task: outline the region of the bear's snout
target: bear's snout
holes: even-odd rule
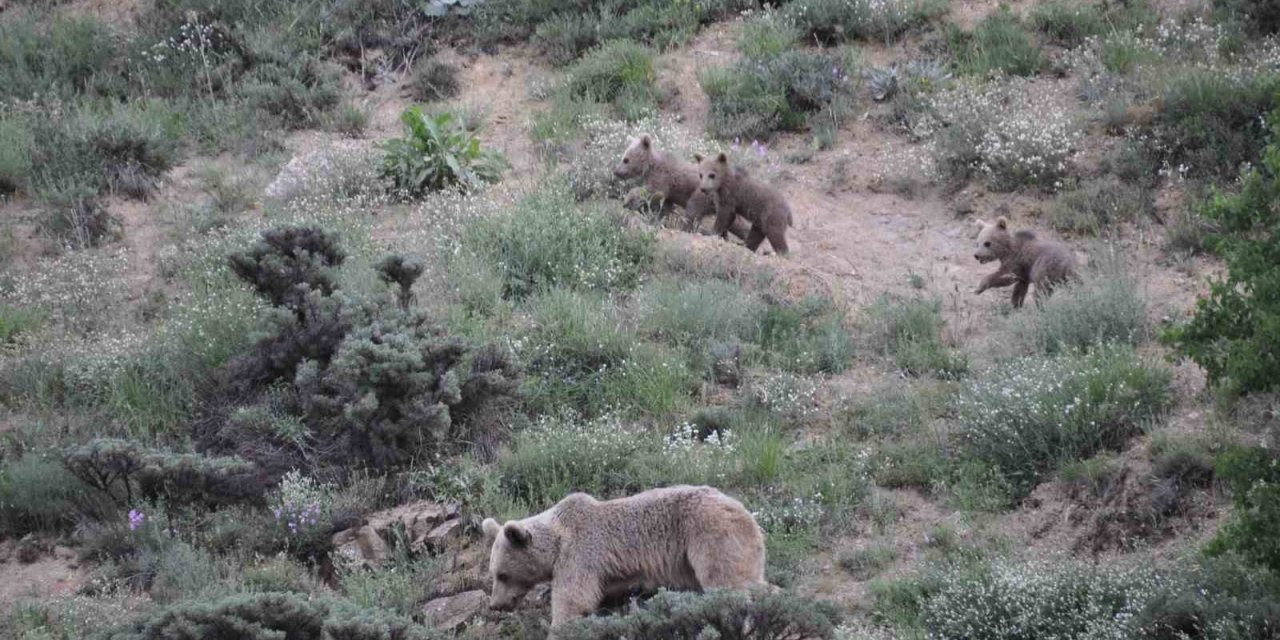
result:
[[[495,598],[491,598],[490,601],[489,606],[492,610],[499,611],[510,611],[515,609],[515,600],[499,600]]]

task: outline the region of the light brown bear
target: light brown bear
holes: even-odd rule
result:
[[[744,242],[747,249],[753,253],[767,237],[775,253],[782,255],[787,254],[786,229],[793,224],[791,211],[785,200],[778,191],[748,175],[744,170],[730,165],[727,155],[722,152],[714,157],[694,156],[698,163],[699,191],[708,195],[717,215],[714,232],[723,238],[730,224],[739,216],[751,223],[751,230]]]
[[[486,539],[492,539],[489,570],[493,579],[490,606],[498,610],[510,610],[535,585],[551,581],[552,627],[593,612],[604,599],[623,596],[635,588],[701,590],[716,588],[744,589],[764,584],[765,547],[763,533],[743,504],[708,486],[674,486],[650,490],[625,498],[601,502],[584,493],[573,493],[543,513],[501,525],[491,517],[482,523]]]
[[[993,224],[977,219],[979,229],[974,257],[983,264],[996,260],[1000,261],[999,269],[983,278],[975,292],[979,295],[988,289],[1014,285],[1011,301],[1015,308],[1021,308],[1030,284],[1036,285],[1035,300],[1039,302],[1049,295],[1056,286],[1077,279],[1076,260],[1071,251],[1060,243],[1039,239],[1034,232],[1025,229],[1010,234],[1008,220],[1002,216]]]
[[[618,179],[642,178],[643,185],[633,189],[626,195],[625,204],[632,208],[642,203],[662,212],[669,212],[672,206],[683,207],[686,212],[686,228],[691,231],[695,229],[703,217],[715,214],[714,208],[697,202],[707,197],[698,192],[699,181],[696,166],[657,149],[650,135],[646,133],[632,140],[613,172]],[[745,241],[750,227],[742,221],[734,220],[729,232]],[[691,206],[690,199],[695,201]]]

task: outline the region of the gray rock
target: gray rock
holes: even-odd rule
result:
[[[473,590],[446,597],[434,599],[424,604],[422,609],[425,623],[435,629],[443,631],[451,631],[475,617],[488,607],[488,596],[482,590]]]

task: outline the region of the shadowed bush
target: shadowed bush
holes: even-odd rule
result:
[[[625,637],[631,640],[702,640],[713,638],[744,640],[784,640],[794,638],[832,639],[839,616],[834,606],[786,592],[761,592],[750,594],[725,590],[702,594],[664,591],[650,599],[637,611],[624,615],[588,618],[569,622],[557,635],[567,640],[602,640]]]

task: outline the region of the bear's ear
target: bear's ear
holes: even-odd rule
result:
[[[980,218],[976,218],[972,221],[980,228],[986,228],[990,224]]]
[[[504,530],[506,537],[510,543],[517,547],[524,547],[528,545],[531,540],[531,533],[524,527],[514,522],[510,522],[505,525]]]
[[[694,158],[696,162],[701,163],[704,159],[704,157],[699,153],[694,153]]]
[[[647,150],[651,148],[652,141],[650,135],[647,133],[641,136],[640,141],[642,147]]]
[[[723,152],[720,152],[717,157],[717,162],[721,164],[728,164],[728,159],[727,154]]]
[[[482,524],[482,529],[486,538],[491,540],[496,538],[501,526],[494,518],[486,518]]]
[[[998,218],[996,223],[997,227],[1002,230],[1007,230],[1008,226],[1008,220],[1003,216]]]

